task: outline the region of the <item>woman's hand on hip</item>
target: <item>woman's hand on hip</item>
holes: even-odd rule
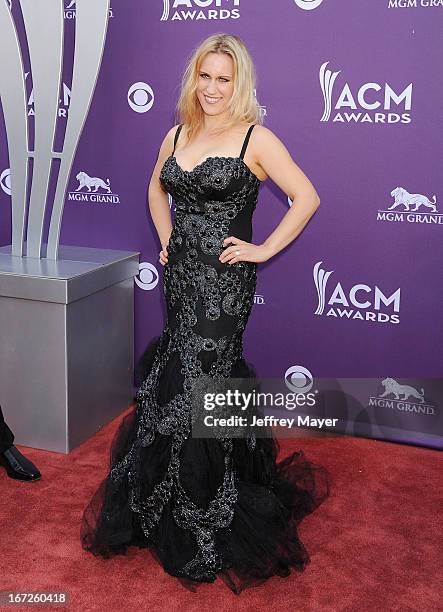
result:
[[[267,261],[272,255],[270,249],[264,245],[256,245],[240,239],[234,236],[231,236],[224,239],[223,246],[230,244],[222,253],[219,257],[219,260],[223,263],[227,263],[231,264],[242,261],[260,263]]]

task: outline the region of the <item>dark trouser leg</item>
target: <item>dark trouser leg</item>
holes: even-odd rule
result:
[[[5,422],[2,411],[1,406],[0,407],[0,453],[2,453],[13,444],[14,440],[14,435],[13,433]]]

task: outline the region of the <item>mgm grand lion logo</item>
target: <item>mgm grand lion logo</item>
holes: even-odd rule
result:
[[[393,424],[389,416],[385,422],[383,414],[387,414],[386,408],[405,415],[413,415],[417,416],[434,417],[439,416],[440,409],[435,397],[435,393],[439,393],[434,384],[431,390],[428,389],[425,399],[425,392],[423,386],[419,389],[410,384],[402,384],[393,378],[387,377],[380,382],[385,391],[370,396],[368,406],[383,410],[377,413],[380,418],[379,424],[384,424],[390,427],[401,427],[402,420]]]
[[[421,207],[429,208],[432,213],[437,212],[436,203],[436,196],[433,194],[432,201],[424,195],[418,194],[412,194],[402,187],[397,187],[391,192],[391,196],[394,197],[394,203],[387,210],[391,210],[401,205],[404,206],[404,211],[411,212],[416,212]],[[415,208],[410,208],[411,206],[415,206]]]
[[[384,387],[384,392],[378,397],[383,398],[391,394],[395,395],[394,399],[403,401],[407,400],[412,397],[412,398],[418,400],[420,404],[425,402],[424,395],[424,391],[423,386],[420,391],[419,391],[410,385],[403,385],[399,383],[393,378],[386,378],[380,382]]]
[[[88,192],[97,192],[100,187],[108,192],[106,193],[111,193],[110,182],[109,178],[105,181],[98,177],[91,177],[85,172],[81,171],[76,175],[76,179],[79,181],[79,185],[75,191],[79,191],[83,189],[83,188],[87,188]]]

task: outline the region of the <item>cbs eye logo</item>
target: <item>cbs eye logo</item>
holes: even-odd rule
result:
[[[322,0],[294,0],[294,1],[298,7],[304,10],[311,10],[316,8],[324,1]]]
[[[140,82],[132,84],[128,91],[127,98],[128,103],[131,109],[138,113],[144,113],[148,111],[152,108],[154,101],[154,93],[151,87],[146,83]]]
[[[11,182],[11,175],[9,167],[0,174],[0,186],[3,191],[8,195],[11,195],[11,191],[12,187]]]
[[[297,364],[296,366],[292,366],[287,369],[284,376],[286,386],[293,392],[302,393],[307,393],[312,388],[313,384],[313,376],[310,371],[306,368]]]
[[[151,290],[155,288],[158,284],[159,276],[158,272],[154,265],[147,262],[141,262],[139,265],[139,272],[138,276],[135,276],[134,279],[138,287],[144,290]]]

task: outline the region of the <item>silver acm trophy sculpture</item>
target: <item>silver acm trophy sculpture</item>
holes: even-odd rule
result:
[[[22,12],[32,71],[35,118],[34,149],[30,150],[23,59],[10,1],[0,0],[0,58],[8,58],[0,63],[0,97],[5,123],[11,172],[12,244],[0,248],[0,400],[19,444],[66,453],[89,437],[126,407],[133,398],[133,337],[134,277],[139,271],[139,252],[109,250],[59,245],[60,228],[67,184],[79,139],[89,110],[101,63],[108,24],[109,0],[76,0],[75,42],[70,107],[62,150],[54,152],[64,45],[64,0],[18,0]],[[52,165],[55,158],[60,161],[50,220],[47,244],[43,244],[43,232]],[[29,162],[33,158],[32,178],[28,198]]]

